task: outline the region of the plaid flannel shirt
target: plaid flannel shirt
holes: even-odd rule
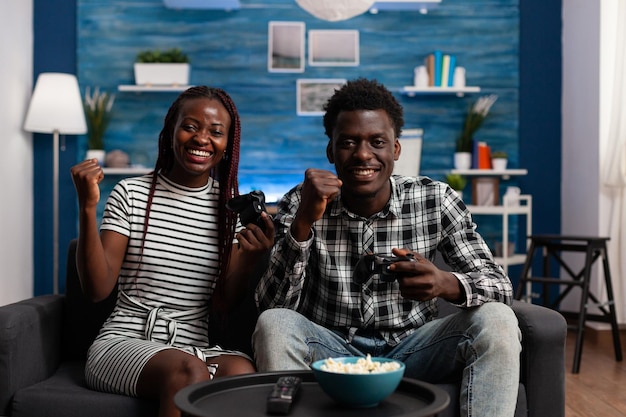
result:
[[[357,216],[343,207],[340,195],[329,203],[322,218],[313,225],[309,239],[298,243],[289,232],[301,199],[301,183],[285,195],[278,204],[276,243],[272,249],[269,267],[260,281],[256,291],[256,301],[260,310],[282,307],[296,310],[314,322],[327,328],[344,332],[348,341],[360,329],[375,329],[391,345],[395,345],[415,329],[437,316],[436,300],[420,302],[402,298],[397,282],[382,282],[376,274],[359,285],[353,278],[353,270],[360,257],[369,250],[382,255],[391,255],[393,247],[410,249],[433,261],[438,250],[453,270],[465,292],[465,300],[458,306],[469,307],[492,301],[503,302],[510,305],[512,301],[512,284],[500,265],[496,264],[488,247],[479,233],[465,204],[447,184],[424,177],[391,176],[391,198],[384,209],[369,218]],[[364,242],[364,236],[373,231],[373,239],[369,245]]]

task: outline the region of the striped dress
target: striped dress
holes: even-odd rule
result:
[[[151,179],[150,175],[122,180],[115,186],[106,204],[100,230],[113,231],[129,237],[127,252],[118,279],[118,296],[115,308],[103,326],[89,350],[85,372],[88,385],[95,390],[137,396],[136,386],[139,376],[146,363],[154,354],[165,349],[176,348],[194,355],[203,360],[225,353],[247,356],[243,353],[223,350],[218,346],[211,346],[208,337],[208,303],[218,278],[218,183],[210,179],[206,186],[199,188],[184,187],[159,176],[151,208],[149,225],[142,257],[140,252],[145,214]]]

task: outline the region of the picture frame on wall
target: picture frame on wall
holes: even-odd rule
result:
[[[348,80],[344,79],[298,79],[296,88],[297,114],[303,116],[318,116],[324,114],[324,106],[328,99],[334,94],[335,90],[340,88]]]
[[[308,62],[310,66],[358,66],[360,61],[359,34],[359,30],[310,30],[308,33]]]
[[[305,26],[304,22],[269,21],[268,26],[268,72],[286,72],[293,73],[304,72],[305,64]]]

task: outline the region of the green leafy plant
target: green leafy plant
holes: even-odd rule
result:
[[[463,176],[459,174],[450,174],[446,175],[445,180],[451,188],[457,191],[460,191],[464,189],[467,183],[467,179]]]
[[[480,97],[469,109],[464,122],[462,130],[456,141],[456,152],[472,152],[473,146],[473,138],[476,131],[480,128],[488,114],[492,106],[499,96],[493,94],[486,96]]]
[[[97,86],[91,93],[91,88],[87,87],[85,91],[84,104],[83,102],[88,129],[88,145],[89,149],[104,149],[104,135],[110,121],[113,104],[115,100],[115,95],[102,91]]]
[[[494,151],[493,153],[492,151],[491,157],[492,159],[497,158],[499,158],[506,159],[508,155],[507,154],[506,152],[502,151]]]
[[[136,59],[136,63],[189,63],[189,57],[178,48],[172,48],[167,50],[162,51],[157,49],[151,50],[145,50],[138,53]]]

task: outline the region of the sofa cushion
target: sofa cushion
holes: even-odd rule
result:
[[[84,377],[84,361],[69,361],[63,363],[52,377],[39,383],[17,391],[14,397],[11,414],[12,417],[40,416],[53,417],[83,417],[87,414],[91,417],[108,417],[112,416],[121,417],[154,417],[158,414],[157,403],[121,395],[96,392],[87,388]]]
[[[103,302],[94,303],[87,299],[83,294],[76,267],[75,254],[77,242],[75,238],[70,243],[67,256],[66,291],[63,332],[62,337],[62,356],[64,360],[84,360],[89,347],[97,335],[102,325],[113,309],[117,296],[116,288]]]

